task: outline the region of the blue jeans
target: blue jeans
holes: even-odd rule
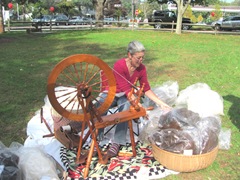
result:
[[[116,125],[116,127],[113,139],[112,138],[112,143],[118,143],[116,144],[126,145],[126,138],[128,127],[128,122],[124,122]],[[128,110],[130,108],[130,104],[126,96],[124,95],[120,97],[118,97],[116,96],[113,101],[110,107],[111,108],[118,106],[118,110],[119,112]],[[103,129],[99,129],[99,135],[98,133],[99,140],[103,139],[104,133],[104,127]],[[108,94],[103,94],[102,96],[103,98],[101,99],[105,99],[107,95]],[[106,115],[107,113],[107,112],[103,114]],[[100,102],[101,104],[101,101]]]

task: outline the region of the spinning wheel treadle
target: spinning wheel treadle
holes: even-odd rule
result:
[[[107,110],[111,104],[115,96],[116,86],[115,78],[110,67],[104,62],[100,59],[94,56],[86,54],[76,54],[68,57],[64,59],[56,65],[49,76],[48,81],[47,89],[49,100],[56,111],[62,116],[71,120],[80,121],[84,121],[84,114],[81,106],[77,97],[82,95],[81,89],[83,86],[87,88],[91,88],[91,92],[90,97],[91,101],[96,102],[101,99],[101,84],[103,84],[101,81],[101,71],[104,72],[108,86],[108,93],[106,98],[102,104],[96,109],[99,114],[103,114]],[[88,112],[86,115],[88,120],[90,116]]]

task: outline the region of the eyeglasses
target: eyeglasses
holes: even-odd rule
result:
[[[144,61],[144,56],[140,56],[138,57],[132,56],[139,61],[141,60]]]

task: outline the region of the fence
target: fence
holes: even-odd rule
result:
[[[37,26],[33,26],[33,22],[29,21],[8,21],[5,25],[5,30],[6,32],[15,31],[25,31],[29,33],[34,32],[52,31],[59,30],[88,30],[103,28],[109,28],[135,30],[144,30],[165,31],[175,32],[176,23],[172,22],[173,23],[159,22],[158,23],[159,27],[164,26],[168,26],[167,28],[163,28],[155,29],[154,26],[155,22],[141,22],[133,21],[129,20],[131,21],[113,21],[109,22],[99,21],[90,21],[88,22],[84,25],[65,25],[57,26],[51,23],[47,26],[43,26],[39,25]],[[191,26],[191,29],[187,30],[181,30],[184,32],[208,33],[217,34],[234,34],[239,35],[240,31],[219,31],[215,30],[210,26],[212,25],[202,24],[188,24],[184,23],[181,25],[190,26]],[[99,23],[103,24],[103,26],[99,27],[95,25]]]

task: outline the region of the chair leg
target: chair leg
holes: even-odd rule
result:
[[[108,129],[107,132],[104,133],[104,136],[112,130],[116,125],[115,123],[114,125],[110,126],[112,127]]]

